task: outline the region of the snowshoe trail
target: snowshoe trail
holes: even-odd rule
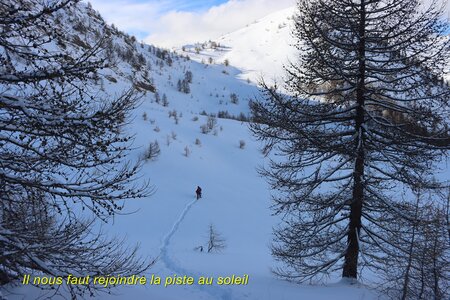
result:
[[[186,205],[184,209],[181,213],[179,217],[173,225],[172,228],[164,238],[160,249],[160,253],[159,257],[166,267],[172,271],[180,275],[185,275],[190,276],[198,279],[201,275],[196,274],[183,268],[173,260],[169,257],[168,252],[169,247],[172,236],[176,233],[179,226],[191,208],[197,201],[197,199],[195,199]],[[197,287],[200,291],[204,292],[210,295],[215,299],[226,300],[232,300],[231,290],[211,285],[205,286],[196,284],[192,286]]]
[[[164,262],[165,263],[164,257],[167,257],[167,249],[170,242],[171,237],[175,234],[179,226],[179,225],[184,219],[186,215],[190,209],[195,203],[197,200],[195,199],[186,205],[179,217],[173,225],[171,231],[164,237],[162,245],[160,251],[160,256]]]

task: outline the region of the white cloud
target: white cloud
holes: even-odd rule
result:
[[[173,11],[166,14],[161,17],[158,22],[158,27],[151,31],[151,33],[144,41],[163,46],[172,46],[185,44],[191,42],[203,41],[216,38],[222,35],[240,28],[272,12],[295,5],[295,0],[280,0],[276,1],[270,0],[231,0],[221,5],[213,7],[204,12],[185,12]]]

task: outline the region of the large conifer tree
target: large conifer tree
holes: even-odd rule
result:
[[[262,171],[278,194],[274,197],[274,212],[284,215],[284,225],[277,229],[272,254],[286,265],[276,272],[292,280],[308,280],[342,269],[342,277],[356,279],[359,275],[359,265],[377,270],[396,253],[405,253],[403,244],[391,238],[402,233],[393,231],[386,224],[400,221],[412,223],[417,216],[412,206],[405,203],[415,189],[434,189],[442,186],[433,177],[437,162],[446,155],[450,145],[448,126],[450,89],[443,79],[445,64],[449,62],[449,38],[444,36],[446,25],[440,21],[441,9],[435,2],[425,8],[416,0],[299,0],[295,34],[298,39],[299,60],[288,67],[287,96],[264,84],[265,96],[253,102],[251,106],[255,122],[251,128],[255,135],[264,142],[267,150],[272,150],[284,157],[272,161],[270,166]]]

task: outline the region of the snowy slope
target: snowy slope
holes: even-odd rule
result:
[[[134,57],[141,54],[147,61],[135,68],[132,63],[122,61],[116,50],[117,67],[105,71],[98,86],[99,92],[111,95],[119,92],[140,80],[144,80],[156,88],[159,97],[167,96],[168,107],[156,102],[155,94],[149,90],[144,90],[141,106],[136,109],[126,130],[135,136],[134,149],[128,159],[135,160],[142,156],[150,142],[157,140],[161,149],[161,154],[156,161],[147,161],[141,171],[141,180],[150,180],[156,189],[155,194],[146,199],[127,201],[123,215],[116,216],[113,221],[103,225],[105,231],[112,235],[126,236],[129,243],[140,243],[142,255],[158,259],[146,275],[150,277],[153,273],[162,277],[173,275],[206,276],[249,275],[249,283],[245,286],[169,286],[145,286],[123,287],[112,290],[117,295],[99,294],[97,299],[193,299],[252,299],[256,300],[283,299],[379,299],[377,294],[363,285],[350,285],[339,283],[317,286],[300,285],[279,280],[270,271],[275,265],[269,249],[272,238],[272,228],[280,221],[271,215],[270,192],[263,178],[259,177],[255,168],[264,164],[264,160],[248,130],[248,123],[229,119],[218,119],[215,130],[204,135],[199,128],[208,121],[202,111],[212,115],[225,110],[231,115],[248,114],[248,100],[259,93],[256,85],[243,79],[250,77],[253,82],[258,75],[255,66],[259,62],[268,74],[281,74],[279,57],[286,47],[280,42],[278,34],[285,36],[288,44],[289,24],[284,20],[294,12],[286,10],[224,37],[223,44],[229,43],[231,50],[206,50],[195,58],[200,61],[212,55],[217,60],[229,59],[232,66],[203,63],[174,55],[162,59],[158,49],[148,45],[141,45],[115,32],[115,48],[130,49]],[[221,253],[208,253],[195,250],[198,246],[206,247],[208,227],[211,223],[225,239],[227,246]],[[10,299],[30,299],[46,293],[32,287],[13,287],[4,294]],[[177,91],[177,83],[189,69],[193,74],[190,94]],[[197,201],[194,192],[197,185],[203,187],[203,198]],[[247,43],[259,43],[263,45],[259,50],[248,50]],[[239,100],[237,104],[230,102],[231,93],[237,93]],[[86,21],[91,21],[82,8],[79,12]],[[268,33],[267,39],[257,35],[262,30]],[[246,143],[242,150],[239,146],[241,140]],[[63,16],[62,21],[72,22]],[[173,117],[175,109],[178,121]]]
[[[243,73],[238,77],[242,79],[249,79],[254,82],[258,82],[263,76],[265,80],[273,81],[275,79],[280,80],[284,74],[283,66],[289,64],[289,60],[295,62],[297,50],[293,44],[292,34],[293,26],[293,19],[295,15],[295,7],[291,7],[271,14],[236,31],[232,32],[213,41],[221,47],[211,47],[210,43],[199,44],[187,45],[183,47],[185,53],[189,53],[191,57],[198,61],[208,61],[209,56],[213,58],[215,63],[221,64],[227,59],[231,65],[239,68]],[[201,51],[196,51],[197,47]]]

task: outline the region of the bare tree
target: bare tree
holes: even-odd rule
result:
[[[77,6],[78,0],[41,1],[37,0],[8,0],[0,2],[0,191],[0,285],[12,282],[31,272],[53,276],[65,276],[69,273],[96,274],[129,274],[141,272],[150,264],[136,256],[135,249],[122,249],[118,241],[105,239],[101,233],[94,234],[92,226],[94,220],[86,221],[79,212],[86,209],[91,210],[99,219],[106,221],[123,207],[121,200],[144,197],[151,192],[146,185],[138,186],[133,181],[140,165],[123,161],[129,149],[130,137],[120,134],[128,114],[137,103],[139,96],[132,88],[116,98],[104,99],[92,96],[90,92],[100,69],[110,63],[104,58],[103,50],[113,30],[106,26],[95,41],[84,41],[87,46],[81,46],[76,50],[62,47],[57,52],[51,44],[64,45],[69,43],[65,32],[55,22],[55,14],[62,12],[69,14],[71,7]],[[81,293],[77,288],[70,290],[77,295]]]
[[[274,199],[274,213],[282,214],[284,223],[275,231],[276,239],[272,249],[274,256],[284,264],[275,272],[289,279],[301,281],[321,278],[341,268],[343,278],[355,279],[360,275],[359,268],[365,266],[375,271],[376,253],[389,253],[388,245],[395,247],[389,236],[397,233],[386,230],[386,223],[415,219],[414,210],[403,210],[405,205],[401,193],[411,195],[413,188],[432,189],[441,186],[433,177],[433,170],[441,158],[447,155],[450,144],[448,128],[448,101],[450,90],[442,81],[443,70],[449,58],[449,40],[442,36],[448,26],[439,21],[442,10],[434,1],[425,10],[419,9],[419,2],[414,0],[354,1],[300,0],[295,33],[298,38],[299,62],[287,68],[289,78],[285,84],[290,96],[279,94],[276,86],[270,87],[263,83],[264,97],[251,104],[254,120],[251,130],[265,145],[265,154],[269,149],[286,158],[271,161],[270,167],[260,171],[278,192]]]
[[[213,252],[219,252],[226,248],[226,245],[225,240],[220,233],[218,233],[212,224],[209,225],[208,236],[208,242],[207,251],[208,253]]]
[[[160,147],[158,142],[156,139],[155,141],[150,143],[145,153],[145,159],[154,161],[155,160],[156,160],[161,153]]]
[[[377,268],[384,281],[381,287],[384,294],[389,296],[393,299],[446,299],[450,296],[449,275],[450,262],[449,243],[447,235],[445,207],[443,199],[433,194],[424,195],[421,191],[416,190],[416,203],[405,202],[402,210],[414,213],[415,219],[402,219],[395,221],[386,222],[387,233],[390,233],[389,238],[391,242],[384,245],[389,256],[387,262],[385,256],[374,256],[374,261],[377,261]]]

